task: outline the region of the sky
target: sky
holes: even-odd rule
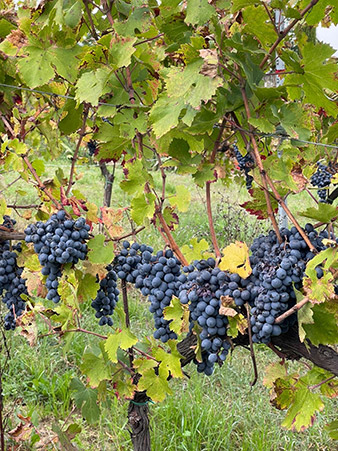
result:
[[[336,53],[333,55],[338,57],[338,26],[333,26],[333,25],[329,27],[331,28],[322,28],[320,25],[317,29],[317,37],[319,40],[329,44],[336,50]]]

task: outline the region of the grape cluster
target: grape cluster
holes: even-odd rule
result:
[[[254,161],[250,153],[248,153],[244,156],[241,154],[236,144],[233,144],[234,153],[240,169],[242,171],[244,171],[246,179],[246,187],[248,190],[252,188],[252,184],[253,178],[249,173],[251,169],[252,169],[254,165]]]
[[[97,151],[97,142],[94,140],[90,140],[87,144],[87,148],[90,156],[91,156],[95,155],[96,149]]]
[[[221,302],[221,297],[225,295],[230,279],[228,274],[215,267],[215,261],[212,257],[207,260],[194,261],[194,263],[182,269],[187,275],[179,276],[182,282],[179,292],[179,298],[182,304],[189,304],[191,326],[192,328],[195,320],[202,329],[199,336],[201,340],[202,354],[202,362],[195,361],[198,372],[203,372],[208,376],[213,373],[215,363],[224,361],[230,348],[226,333],[228,322],[227,317],[219,314],[219,310]]]
[[[295,304],[296,300],[294,288],[300,289],[307,261],[313,258],[314,254],[310,251],[307,245],[295,227],[289,229],[281,229],[281,235],[285,240],[281,245],[278,241],[276,234],[271,230],[267,236],[261,236],[255,239],[251,248],[252,253],[250,260],[253,271],[251,276],[246,279],[249,283],[248,287],[251,292],[251,318],[252,338],[254,342],[270,343],[272,337],[285,333],[296,320],[295,314],[283,321],[280,325],[274,324],[276,318]],[[325,249],[322,240],[328,236],[326,231],[317,234],[312,225],[306,224],[305,229],[313,246],[318,250]],[[322,270],[318,266],[317,271],[318,278],[322,275]]]
[[[151,256],[153,252],[153,248],[149,246],[135,242],[131,244],[127,241],[122,242],[123,247],[119,254],[115,259],[114,264],[114,268],[118,276],[121,280],[125,280],[130,283],[135,284],[137,276],[139,275],[139,266],[144,260],[144,254],[146,258]]]
[[[317,192],[319,197],[320,201],[325,203],[327,201],[328,191],[328,186],[330,185],[331,181],[332,175],[328,170],[328,166],[325,165],[319,162],[317,164],[317,170],[312,176],[310,180],[313,186],[317,186],[319,188]]]
[[[30,224],[25,230],[25,242],[34,244],[34,249],[38,254],[39,261],[42,266],[41,273],[47,277],[46,282],[46,286],[48,290],[47,299],[51,300],[55,303],[59,302],[60,297],[57,291],[59,282],[58,280],[61,276],[61,270],[63,265],[69,263],[75,264],[80,260],[84,260],[87,253],[87,247],[85,242],[88,238],[88,232],[91,228],[85,223],[85,218],[81,217],[75,221],[71,219],[66,219],[66,212],[60,209],[57,213],[52,215],[48,221],[44,222],[40,221],[34,224]]]
[[[20,295],[28,295],[25,280],[21,276],[23,271],[24,270],[17,265],[17,252],[21,252],[21,243],[13,246],[11,251],[10,241],[0,241],[0,295],[4,304],[6,305],[9,311],[5,316],[4,321],[4,326],[6,330],[15,329],[16,325],[16,318],[22,314],[25,308],[25,302]],[[2,226],[11,230],[16,223],[16,221],[5,214]]]
[[[177,335],[170,330],[169,323],[163,316],[163,310],[170,304],[172,297],[178,295],[178,289],[181,283],[179,279],[181,274],[180,267],[181,264],[171,250],[160,251],[153,255],[153,248],[143,244],[135,243],[131,244],[127,241],[123,241],[123,248],[120,253],[116,258],[114,264],[114,268],[119,278],[128,282],[135,284],[135,287],[139,289],[144,296],[147,296],[150,303],[149,310],[154,315],[155,328],[154,337],[161,340],[164,343],[171,339],[176,339]]]
[[[106,269],[108,271],[106,275],[100,282],[100,287],[98,291],[95,299],[91,305],[96,312],[96,318],[100,318],[99,325],[102,326],[106,325],[110,326],[114,325],[111,316],[114,312],[115,307],[118,300],[119,291],[117,288],[117,277],[116,273],[111,265],[108,265]]]

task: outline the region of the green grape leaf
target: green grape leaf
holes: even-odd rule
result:
[[[0,38],[3,39],[11,32],[11,30],[15,29],[16,27],[15,25],[8,21],[4,18],[1,18],[0,21]]]
[[[99,420],[100,416],[100,410],[97,404],[97,391],[91,388],[86,388],[79,379],[75,378],[71,380],[70,388],[72,392],[72,396],[78,409],[81,409],[81,414],[86,420],[89,424],[94,424]]]
[[[324,89],[329,89],[335,92],[338,90],[338,82],[335,75],[337,69],[335,63],[327,62],[327,59],[331,57],[334,52],[333,48],[326,44],[320,43],[314,44],[308,41],[304,46],[301,51],[303,57],[302,59],[303,73],[288,75],[285,80],[287,85],[293,85],[302,87],[305,95],[305,101],[314,105],[319,108],[323,108],[332,115],[337,115],[337,105],[325,97]]]
[[[64,18],[65,22],[65,24],[71,28],[75,28],[78,24],[81,18],[82,14],[82,4],[81,0],[77,0],[72,2],[70,8],[66,10]]]
[[[113,260],[115,255],[114,250],[114,246],[113,242],[108,242],[105,246],[105,237],[102,233],[93,238],[88,241],[87,245],[89,250],[88,254],[88,258],[90,262],[100,264],[110,264]]]
[[[109,358],[113,363],[117,363],[118,359],[117,358],[117,352],[119,345],[119,339],[116,333],[112,334],[109,334],[107,339],[105,342],[105,349],[107,353]]]
[[[159,368],[166,368],[167,371],[171,373],[172,376],[180,378],[184,377],[181,367],[181,360],[183,357],[177,350],[176,345],[177,347],[177,342],[169,339],[168,343],[172,352],[168,353],[163,349],[159,347],[153,350],[153,355],[160,364]]]
[[[155,134],[158,139],[171,129],[177,126],[179,117],[180,114],[185,105],[184,98],[178,98],[174,101],[168,98],[164,95],[160,96],[155,104],[152,108],[150,112],[150,119],[153,125],[153,129]]]
[[[51,65],[51,59],[49,55],[47,50],[32,46],[29,46],[25,49],[28,54],[28,56],[19,60],[17,64],[20,72],[20,75],[30,88],[35,88],[43,85],[49,82],[49,80],[53,78],[54,74],[54,71]]]
[[[95,299],[99,286],[96,276],[88,273],[84,274],[80,271],[77,271],[76,274],[79,282],[77,290],[77,297],[80,302],[86,302]]]
[[[126,328],[127,329],[119,330],[115,331],[113,334],[109,334],[107,339],[104,345],[105,350],[107,353],[109,358],[113,363],[117,363],[118,359],[117,358],[117,351],[119,347],[126,350],[136,344],[138,341],[137,337],[131,333],[130,329]]]
[[[232,3],[232,5],[231,12],[234,13],[248,6],[254,5],[258,2],[255,0],[233,0]]]
[[[185,22],[189,24],[197,25],[201,26],[208,22],[216,12],[212,5],[209,4],[208,0],[187,0],[187,5]]]
[[[183,305],[177,297],[173,297],[171,301],[169,306],[166,307],[163,311],[164,318],[169,321],[171,321],[169,325],[170,329],[175,332],[179,336],[184,332],[188,332],[189,328],[189,312],[187,307]]]
[[[133,362],[134,367],[137,369],[138,373],[142,375],[144,372],[152,368],[154,368],[158,366],[158,364],[155,360],[146,358],[138,358],[140,359],[135,359]]]
[[[323,402],[318,394],[312,392],[306,387],[301,387],[296,390],[290,407],[284,420],[282,426],[288,429],[299,432],[302,431],[308,427],[313,425],[315,420],[315,416],[316,412],[323,410],[324,406]]]
[[[260,6],[249,6],[242,11],[243,18],[245,25],[245,31],[249,33],[254,35],[262,44],[265,48],[269,48],[274,41],[275,41],[277,36],[273,26],[270,21],[267,20],[267,14],[263,6],[259,5]]]
[[[313,258],[308,262],[306,268],[305,273],[310,277],[313,282],[317,282],[318,279],[316,269],[317,266],[321,266],[325,269],[329,269],[336,259],[337,257],[337,248],[330,247],[320,252]]]
[[[67,114],[58,124],[58,128],[66,135],[73,133],[81,127],[83,108],[82,104],[76,109],[76,104],[74,100],[68,99],[63,109]]]
[[[317,206],[317,208],[312,207],[305,210],[305,211],[298,213],[302,216],[318,221],[325,223],[329,223],[336,215],[337,217],[337,211],[335,206],[327,204],[320,202]]]
[[[338,440],[338,420],[335,420],[325,426],[325,429],[328,433],[331,439],[336,440]]]
[[[192,238],[187,246],[187,244],[182,246],[181,250],[186,259],[189,263],[196,259],[199,260],[202,258],[205,253],[209,248],[209,244],[207,242],[203,237],[199,242],[197,238],[193,238],[193,240]]]
[[[146,218],[151,219],[155,212],[155,195],[152,193],[148,193],[144,194],[142,193],[138,196],[133,198],[131,202],[131,216],[135,223],[139,225],[143,223]]]
[[[303,324],[312,324],[314,323],[313,316],[312,305],[309,301],[297,312],[298,326],[299,338],[301,342],[305,342],[304,341],[306,337],[306,333],[304,329]],[[294,289],[294,290],[296,294],[297,303],[304,299],[304,297],[302,293],[295,288]]]
[[[87,376],[90,386],[93,388],[97,388],[101,381],[105,380],[109,380],[111,377],[111,370],[109,366],[102,356],[97,356],[92,353],[84,353],[82,362],[80,368],[83,374]]]
[[[76,86],[76,94],[75,96],[78,102],[86,102],[90,103],[94,106],[97,106],[100,97],[110,91],[107,84],[112,71],[107,68],[98,68],[97,70],[83,73],[77,81]]]
[[[250,124],[257,128],[259,130],[264,133],[271,133],[275,131],[275,128],[273,124],[267,119],[262,117],[257,118],[253,118],[253,117],[249,119]]]
[[[203,100],[205,102],[208,100],[215,94],[216,90],[222,83],[220,76],[214,78],[202,75],[200,72],[204,63],[203,59],[199,58],[183,68],[173,67],[168,71],[166,80],[167,92],[169,98],[178,99],[183,98],[186,104],[190,105],[194,108],[198,108]]]
[[[325,302],[326,300],[334,297],[334,287],[332,283],[332,276],[330,272],[326,272],[320,279],[312,280],[308,278],[303,278],[303,284],[304,292],[310,300],[312,304],[317,304]]]
[[[124,350],[126,350],[130,348],[138,342],[138,340],[136,336],[131,332],[129,328],[126,328],[119,332],[119,339],[120,343],[119,346]]]
[[[136,50],[136,47],[134,47],[134,43],[137,41],[137,37],[133,38],[128,37],[128,38],[120,36],[113,36],[110,44],[109,53],[112,63],[112,68],[115,70],[122,67],[126,67],[130,65],[131,61],[131,57]]]
[[[190,190],[183,185],[177,185],[176,188],[176,195],[172,197],[169,198],[169,203],[170,201],[171,206],[175,207],[176,206],[180,212],[185,212],[188,210],[191,198]]]
[[[43,160],[37,159],[35,159],[32,163],[32,165],[39,177],[45,172],[45,166]]]
[[[167,379],[169,375],[169,371],[165,368],[159,368],[159,373],[157,376],[154,369],[145,370],[138,384],[138,390],[141,391],[146,390],[148,395],[152,400],[156,402],[160,402],[164,400],[167,394],[173,394],[169,386]]]
[[[145,170],[141,161],[138,159],[131,163],[127,163],[125,167],[128,172],[127,179],[122,181],[120,184],[122,190],[129,194],[139,194],[143,193],[145,184],[148,182],[152,182],[152,178],[150,174]]]
[[[287,363],[275,362],[273,362],[266,367],[264,371],[263,385],[270,389],[274,388],[274,382],[279,378],[283,378],[288,375],[287,374],[288,366],[287,368]]]
[[[62,77],[71,82],[75,82],[77,78],[78,74],[78,65],[79,63],[76,57],[81,51],[81,47],[79,46],[72,48],[66,48],[68,49],[58,47],[50,50],[50,55],[48,55],[53,65],[56,69],[56,72]]]
[[[319,344],[328,345],[333,345],[338,343],[338,326],[337,322],[338,308],[335,302],[334,305],[336,316],[332,311],[333,307],[332,306],[333,303],[329,301],[319,304],[313,306],[313,324],[303,324],[303,327],[306,333],[306,337],[310,340],[313,345],[318,346]]]

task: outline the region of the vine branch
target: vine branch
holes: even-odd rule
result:
[[[49,191],[43,183],[30,162],[27,156],[28,155],[22,155],[22,157],[33,177],[36,181],[40,190],[44,192],[46,195],[54,204],[58,209],[63,209],[63,207],[55,198]]]
[[[219,248],[215,231],[212,213],[211,200],[211,181],[206,181],[206,202],[208,219],[211,238],[217,259],[221,259],[221,253]],[[219,147],[226,122],[226,120],[224,117],[221,124],[220,129],[214,144],[212,153],[210,158],[210,162],[212,165],[215,161],[216,154]]]
[[[79,151],[83,138],[85,132],[86,124],[89,112],[89,105],[85,104],[84,107],[83,115],[83,119],[81,128],[79,132],[79,137],[74,153],[71,166],[69,178],[68,186],[66,190],[66,196],[68,196],[70,192],[73,182],[74,173]]]
[[[313,6],[317,4],[319,0],[313,0],[299,13],[299,17],[293,20],[284,30],[279,36],[269,50],[266,56],[265,56],[260,64],[260,68],[262,69],[265,65],[271,55],[275,50],[279,44],[287,35],[294,26],[304,17],[307,12],[311,10]]]
[[[252,339],[252,334],[250,324],[250,308],[247,302],[245,306],[246,307],[247,317],[248,329],[248,333],[250,348],[250,353],[252,361],[254,372],[254,380],[250,383],[251,387],[255,385],[258,379],[258,376],[257,365],[254,350]]]
[[[307,297],[303,297],[305,298],[303,299],[288,310],[278,317],[276,318],[275,323],[275,324],[279,324],[285,320],[286,318],[290,316],[294,313],[301,309],[303,306],[311,300]]]
[[[267,209],[268,215],[270,219],[276,234],[279,242],[282,243],[282,239],[276,219],[272,208],[271,201],[269,194],[267,183],[267,179],[266,175],[261,158],[256,140],[253,134],[251,132],[249,136],[251,142],[257,166],[259,170],[261,176],[262,184],[264,189],[264,193],[267,205]],[[241,87],[241,91],[245,109],[247,118],[250,119],[251,116],[250,111],[247,95],[244,87]],[[249,125],[250,132],[252,128],[250,124]]]

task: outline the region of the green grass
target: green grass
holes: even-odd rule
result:
[[[169,383],[174,393],[162,403],[150,406],[152,449],[156,451],[223,451],[242,450],[253,451],[312,450],[331,451],[338,450],[338,446],[331,440],[323,429],[325,424],[336,417],[337,400],[327,402],[325,414],[319,414],[314,427],[299,434],[283,430],[280,425],[285,415],[270,405],[268,390],[261,384],[265,365],[278,358],[265,346],[257,346],[256,351],[260,377],[256,387],[250,388],[253,373],[249,352],[244,349],[236,349],[232,357],[209,378],[198,374],[192,364],[184,369],[190,374],[190,379],[174,380]],[[18,424],[17,413],[30,417],[43,438],[50,436],[53,424],[63,425],[75,422],[81,424],[83,430],[74,440],[80,450],[121,451],[132,450],[129,434],[126,428],[127,404],[112,397],[103,404],[99,423],[94,426],[87,425],[73,404],[70,391],[70,383],[73,377],[81,377],[78,367],[85,349],[96,343],[98,338],[83,334],[77,334],[70,343],[60,343],[56,337],[46,337],[39,339],[37,347],[31,348],[23,337],[9,333],[8,340],[11,351],[11,359],[4,378],[5,411],[8,416],[8,430]],[[221,247],[237,239],[250,243],[254,237],[268,229],[267,221],[257,221],[237,205],[249,199],[245,189],[225,188],[221,183],[212,184],[213,194],[213,207],[216,231]],[[180,224],[174,234],[180,246],[193,238],[204,238],[209,242],[209,232],[203,190],[194,187],[190,178],[169,173],[167,187],[168,193],[174,193],[176,184],[184,184],[192,190],[192,201],[188,211],[180,216]],[[131,289],[130,294],[130,315],[133,332],[141,338],[152,334],[152,316],[149,312],[147,302]],[[83,174],[76,184],[88,200],[100,206],[103,194],[103,184],[98,167],[84,165],[77,172]],[[18,182],[4,192],[8,203],[36,203],[37,196],[34,188],[27,188],[23,182]],[[82,327],[101,333],[108,333],[99,327],[89,306],[83,306]],[[150,244],[156,249],[164,246],[161,237],[153,228],[149,228],[140,234],[140,239]],[[120,207],[128,205],[129,199],[117,186],[123,174],[117,170],[117,178],[113,190],[113,206]],[[299,205],[305,208],[313,203],[302,195],[297,198],[290,198],[289,204],[298,217]],[[46,165],[46,173],[43,178],[51,178],[60,165]],[[14,179],[14,173],[8,173],[1,181],[3,185]],[[299,362],[290,366],[302,372],[304,368]],[[156,186],[160,187],[161,180],[159,174],[154,174]],[[17,216],[19,228],[25,226],[25,220]],[[46,332],[45,324],[39,324],[40,333]],[[20,448],[33,451],[34,445]],[[59,163],[66,174],[66,163]],[[43,449],[56,449],[51,444]],[[0,356],[0,363],[4,357],[3,352]]]

